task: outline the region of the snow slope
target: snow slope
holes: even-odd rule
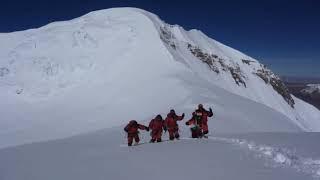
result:
[[[178,112],[186,112],[188,118],[198,103],[202,103],[213,108],[215,113],[215,122],[210,129],[219,132],[286,131],[320,131],[320,112],[312,106],[296,99],[294,108],[289,104],[293,98],[287,94],[281,95],[269,84],[277,77],[252,58],[209,38],[198,30],[185,31],[182,27],[169,25],[161,21],[157,16],[143,10],[131,8],[116,8],[92,12],[70,21],[52,23],[41,28],[18,32],[0,34],[0,111],[1,115],[0,126],[0,148],[14,145],[67,137],[100,129],[122,125],[130,119],[147,121],[158,113],[165,115],[171,108],[176,108]],[[222,59],[220,64],[208,66],[194,52],[200,49],[202,53],[213,54]],[[257,71],[266,73],[269,83],[256,75]]]
[[[21,179],[44,180],[65,179],[69,180],[106,179],[137,179],[146,180],[150,179],[157,180],[165,178],[191,180],[195,179],[244,180],[254,180],[258,179],[267,180],[273,179],[310,180],[320,178],[320,150],[318,145],[319,133],[263,133],[251,133],[240,135],[235,134],[226,136],[221,135],[204,139],[195,139],[184,138],[179,141],[150,144],[145,144],[129,148],[121,144],[124,140],[117,128],[112,130],[106,130],[65,139],[1,149],[0,154],[0,180],[17,180]],[[149,141],[148,133],[142,132],[143,141]]]

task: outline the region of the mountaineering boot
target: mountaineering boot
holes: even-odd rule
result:
[[[178,141],[180,139],[180,135],[177,133],[176,135],[175,133],[175,137]]]

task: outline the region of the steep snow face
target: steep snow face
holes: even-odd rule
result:
[[[203,103],[207,106],[212,106],[215,112],[215,123],[210,127],[220,132],[275,131],[284,131],[319,130],[320,126],[312,124],[320,117],[319,113],[301,101],[299,106],[292,108],[291,99],[276,91],[271,85],[273,73],[266,74],[267,82],[254,73],[267,71],[256,60],[213,40],[196,30],[186,31],[180,27],[167,25],[154,15],[139,9],[127,8],[117,8],[93,12],[71,21],[53,23],[41,28],[12,33],[0,34],[0,111],[1,115],[0,128],[0,147],[50,139],[60,138],[104,128],[121,125],[131,119],[148,120],[158,113],[165,115],[170,108],[175,108],[181,112],[188,114],[187,119],[198,103]],[[207,53],[222,62],[209,64],[200,56]],[[309,116],[310,108],[314,114]],[[304,117],[312,117],[312,121]]]
[[[253,58],[238,51],[222,44],[208,37],[199,30],[193,30],[187,31],[177,25],[169,25],[163,22],[156,16],[146,12],[141,11],[153,20],[160,34],[162,40],[177,61],[181,62],[188,66],[192,72],[200,76],[211,83],[223,88],[228,91],[268,106],[284,114],[304,130],[319,131],[320,113],[316,108],[304,102],[297,100],[300,103],[296,106],[295,98],[290,94],[288,89],[278,76],[265,66]],[[310,121],[315,122],[314,126],[310,126]],[[309,113],[313,113],[312,118]]]

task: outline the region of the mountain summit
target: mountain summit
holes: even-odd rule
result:
[[[290,94],[287,88],[276,74],[253,58],[218,42],[208,37],[199,30],[186,31],[180,26],[167,24],[153,14],[140,9],[130,8],[115,8],[92,12],[81,17],[68,21],[52,23],[38,29],[32,29],[24,31],[0,34],[0,112],[2,117],[0,123],[0,147],[45,140],[61,138],[105,128],[122,125],[130,119],[148,120],[158,113],[165,113],[172,107],[189,116],[199,102],[213,108],[214,118],[209,127],[216,132],[315,131],[320,131],[320,111]]]

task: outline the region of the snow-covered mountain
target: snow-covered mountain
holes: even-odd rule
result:
[[[320,84],[308,84],[307,87],[301,90],[302,93],[308,95],[316,94],[320,94]]]
[[[136,8],[115,8],[93,12],[70,21],[52,23],[38,29],[0,34],[0,128],[0,147],[51,139],[61,138],[105,128],[122,125],[131,119],[146,121],[159,113],[164,115],[172,108],[190,115],[198,103],[202,103],[207,107],[212,107],[215,115],[209,129],[218,132],[285,131],[320,131],[320,111],[290,94],[288,90],[277,75],[253,58],[218,42],[208,37],[199,30],[186,31],[180,26],[167,24],[151,13]]]

